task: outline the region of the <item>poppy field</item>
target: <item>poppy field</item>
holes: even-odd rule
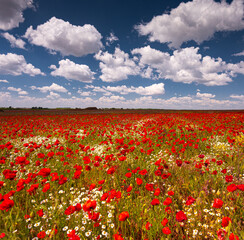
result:
[[[0,238],[14,240],[63,239],[76,240],[82,239],[149,240],[172,239],[176,240],[191,239],[204,239],[233,240],[244,239],[244,114],[240,112],[222,112],[202,113],[185,112],[142,114],[106,114],[38,115],[0,116]]]

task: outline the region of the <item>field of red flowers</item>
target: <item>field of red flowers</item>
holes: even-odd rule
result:
[[[172,239],[178,240],[189,239],[227,239],[231,240],[244,239],[244,113],[209,113],[183,112],[181,113],[149,114],[116,114],[5,116],[0,118],[0,238],[13,240],[64,239],[74,240],[85,239],[145,240]]]

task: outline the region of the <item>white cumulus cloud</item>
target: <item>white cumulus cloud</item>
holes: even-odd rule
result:
[[[98,92],[100,92],[104,94],[102,95],[109,96],[113,94],[107,90],[106,87],[102,86],[104,87],[95,86],[91,85],[87,85],[86,84],[85,89],[92,89],[92,93],[93,91],[95,95],[97,91]]]
[[[99,87],[91,85],[88,85],[84,88],[90,89],[88,88],[92,89],[93,92],[101,92],[105,95],[111,95],[111,92],[115,92],[119,93],[123,95],[126,95],[130,93],[136,93],[142,95],[161,95],[165,93],[164,84],[165,83],[161,83],[157,84],[154,84],[149,86],[143,87],[144,86],[135,87],[133,86],[129,87],[125,85],[117,86],[110,86],[104,87],[106,86]]]
[[[89,91],[83,91],[80,89],[76,92],[82,96],[86,97],[94,95],[96,95],[96,94]]]
[[[25,91],[20,88],[10,87],[8,87],[7,90],[18,92],[19,95],[26,95],[29,93]]]
[[[51,99],[55,99],[60,98],[60,94],[56,93],[51,91],[47,97],[47,98]]]
[[[158,83],[160,84],[154,84],[150,86],[144,87],[141,86],[137,88],[135,88],[135,93],[142,95],[160,95],[165,93],[164,84],[162,83]]]
[[[59,92],[64,93],[68,92],[68,90],[62,86],[59,85],[55,83],[53,83],[49,86],[45,86],[41,87],[31,86],[32,91],[33,90],[37,90],[35,89],[39,90],[44,93],[49,92]]]
[[[239,53],[233,54],[233,56],[244,56],[244,49],[243,51]]]
[[[0,83],[10,83],[6,80],[0,80]]]
[[[188,83],[189,84],[195,82],[199,84],[203,84],[207,86],[216,86],[227,85],[237,73],[244,74],[244,62],[233,64],[227,63],[220,58],[213,58],[209,56],[203,56],[198,52],[199,48],[191,47],[173,51],[172,55],[166,52],[162,52],[158,50],[153,49],[149,46],[141,48],[137,48],[132,50],[132,54],[139,55],[138,61],[141,68],[141,75],[144,76],[144,72],[151,68],[150,74],[152,78],[161,79],[170,79],[176,82]]]
[[[120,86],[114,86],[116,87],[111,86],[103,87],[104,90],[111,92],[117,92],[123,95],[125,95],[133,92],[132,88],[134,87],[127,87],[126,85],[122,85]]]
[[[235,76],[236,73],[243,74],[244,74],[244,61],[241,61],[241,62],[234,64],[231,63],[227,64],[228,71],[229,70],[230,70],[232,75]]]
[[[44,75],[46,74],[42,73],[40,69],[36,68],[31,64],[30,63],[26,63],[26,61],[23,55],[19,55],[11,53],[7,53],[9,54],[0,54],[0,74],[6,75],[5,74],[13,75],[18,76],[16,75],[26,74],[31,76],[40,75]]]
[[[52,17],[50,20],[43,24],[38,26],[35,31],[31,25],[23,36],[27,38],[30,43],[47,48],[48,50],[58,52],[65,56],[72,55],[78,57],[98,52],[101,47],[103,46],[101,40],[102,36],[93,25],[87,24],[83,26],[76,26],[55,17]]]
[[[176,8],[171,10],[169,14],[167,13],[154,17],[148,24],[141,24],[136,27],[140,35],[149,35],[149,41],[158,41],[162,43],[169,43],[169,47],[179,48],[183,42],[193,40],[199,44],[204,41],[209,39],[213,36],[215,32],[228,31],[235,31],[244,29],[244,19],[243,21],[244,9],[243,0],[233,0],[231,4],[226,3],[226,1],[216,2],[213,0],[195,0],[184,3],[182,3]]]
[[[2,33],[2,35],[5,39],[9,41],[12,48],[16,47],[17,48],[25,49],[25,42],[21,39],[19,38],[17,39],[12,35],[6,32],[7,33]]]
[[[100,77],[102,81],[107,82],[114,82],[123,80],[127,79],[129,75],[137,75],[139,72],[139,68],[134,61],[130,58],[128,53],[126,53],[118,48],[116,48],[114,54],[111,54],[106,51],[106,52],[99,51],[95,56],[96,59],[101,61],[99,64],[102,74]]]
[[[238,100],[244,101],[244,95],[239,95],[233,94],[231,95],[230,96],[230,97]]]
[[[196,97],[203,99],[209,98],[207,99],[211,98],[215,98],[215,95],[214,95],[210,93],[203,93],[197,92]]]
[[[1,107],[8,106],[9,106],[8,103],[9,105],[9,101],[11,101],[11,94],[8,92],[0,92],[0,97]],[[5,105],[6,104],[8,105]]]
[[[81,64],[77,64],[68,59],[63,60],[59,61],[59,65],[58,69],[55,65],[52,65],[49,67],[55,71],[50,72],[52,76],[60,76],[65,78],[69,80],[76,80],[82,82],[90,83],[94,79],[94,75],[95,73],[91,71],[89,67],[86,65]]]
[[[165,83],[161,83],[157,84],[154,84],[150,86],[142,87],[144,86],[134,87],[133,86],[129,87],[125,86],[125,85],[113,87],[109,86],[105,88],[108,91],[115,92],[119,92],[117,93],[123,94],[136,93],[142,95],[161,95],[165,93],[164,84]]]
[[[106,45],[109,46],[114,42],[119,40],[117,36],[116,37],[112,31],[110,34],[106,39]]]
[[[5,30],[9,30],[11,29],[19,26],[19,22],[20,23],[24,22],[23,11],[27,8],[33,7],[32,2],[33,4],[33,0],[1,0],[0,3],[0,29]]]
[[[100,98],[99,97],[99,102],[104,103],[117,103],[119,101],[125,101],[125,98],[120,96],[113,95],[108,97],[104,96]]]

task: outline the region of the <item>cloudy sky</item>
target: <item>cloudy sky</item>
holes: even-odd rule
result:
[[[167,0],[147,0],[143,1],[131,0],[91,0],[87,1],[69,0],[0,0],[0,103],[1,107],[78,107],[82,108],[92,106],[101,107],[188,109],[243,109],[244,103],[244,0],[223,1],[211,0],[195,0],[189,1]]]

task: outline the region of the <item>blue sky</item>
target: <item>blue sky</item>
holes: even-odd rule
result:
[[[106,107],[127,108],[194,109],[243,109],[244,103],[244,0],[222,1],[213,0],[171,1],[147,0],[143,1],[129,0],[118,1],[102,0],[79,1],[75,0],[0,0],[0,107],[7,107],[78,107],[82,108],[93,106],[100,108]]]

